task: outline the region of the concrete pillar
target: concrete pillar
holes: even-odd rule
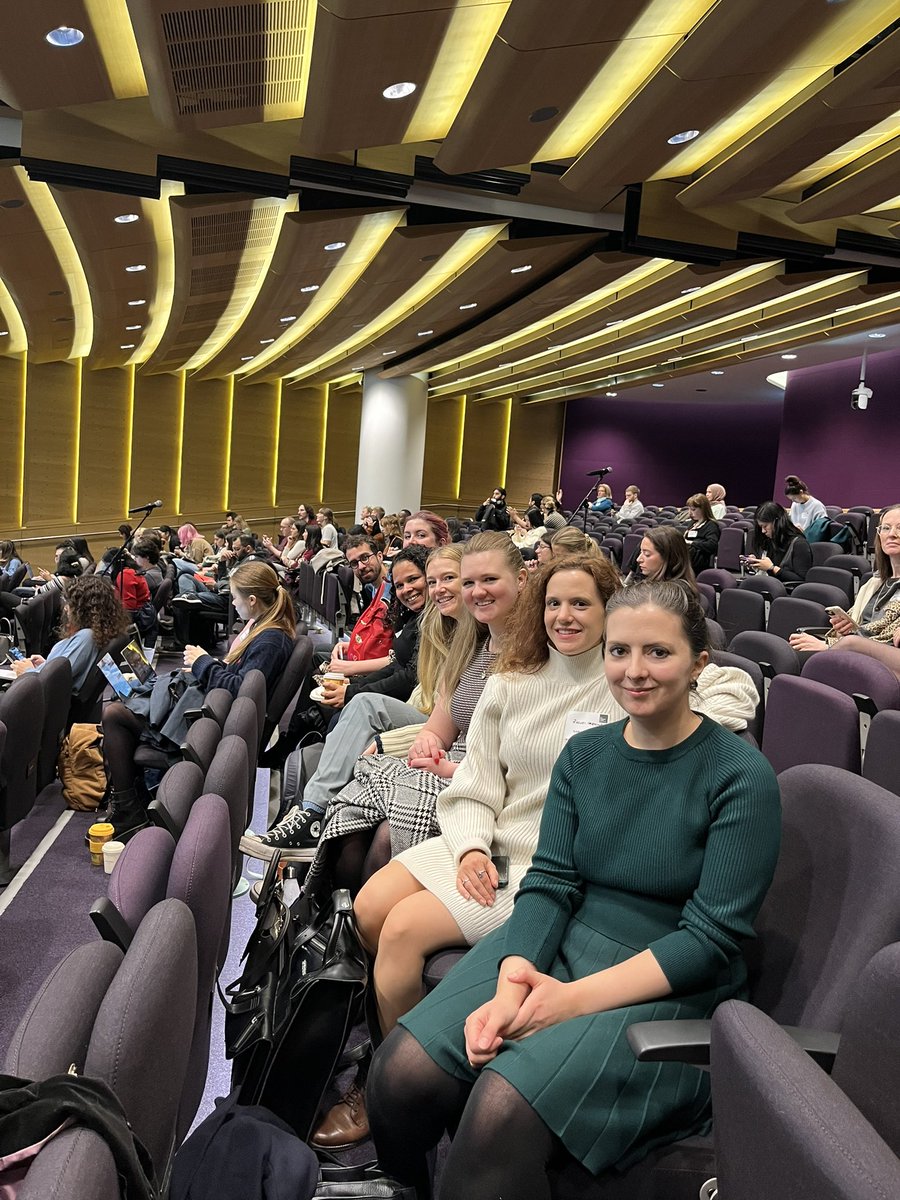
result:
[[[356,517],[364,504],[382,505],[388,513],[406,508],[416,512],[421,502],[427,408],[426,375],[413,375],[383,380],[373,369],[364,373],[360,430],[360,445],[356,497]]]

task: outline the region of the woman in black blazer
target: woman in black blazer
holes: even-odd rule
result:
[[[692,524],[684,534],[695,573],[713,566],[718,547],[720,535],[720,527],[714,518],[710,503],[705,495],[699,493],[690,497],[686,502]]]

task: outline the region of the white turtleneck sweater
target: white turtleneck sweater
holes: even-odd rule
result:
[[[491,677],[474,712],[467,739],[467,754],[436,804],[441,834],[401,853],[397,858],[419,882],[448,908],[470,945],[504,922],[511,913],[514,896],[534,854],[552,769],[564,745],[567,722],[570,712],[589,712],[606,716],[609,724],[627,716],[611,694],[604,673],[601,646],[580,655],[566,656],[551,648],[549,661],[535,674],[504,674]],[[741,715],[736,727],[743,728],[758,699],[752,680],[742,671],[710,665],[702,673],[698,691],[692,694],[692,707],[728,726],[722,715]],[[468,849],[510,857],[509,886],[497,892],[494,906],[486,907],[460,896],[455,885],[459,861]]]

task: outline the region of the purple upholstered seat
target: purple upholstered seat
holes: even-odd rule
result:
[[[865,778],[900,796],[900,711],[886,710],[876,714],[870,726],[863,763],[863,774]]]
[[[724,630],[728,645],[737,634],[748,631],[764,631],[766,623],[766,603],[764,597],[757,592],[746,590],[742,587],[725,589],[720,595],[718,608],[717,619]]]
[[[774,600],[769,611],[766,631],[787,640],[792,633],[803,627],[830,628],[829,618],[824,606],[811,600],[795,599],[792,595]]]
[[[788,675],[778,675],[770,683],[768,694],[762,750],[777,773],[799,764],[820,763],[859,773],[861,767],[859,728],[857,706],[851,698],[822,683]]]

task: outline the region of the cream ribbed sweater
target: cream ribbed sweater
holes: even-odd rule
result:
[[[564,656],[551,648],[548,663],[532,675],[497,675],[490,679],[475,710],[467,740],[467,754],[437,803],[437,817],[443,834],[401,853],[397,858],[420,883],[445,903],[471,945],[508,918],[516,890],[530,863],[537,841],[543,807],[553,766],[563,747],[568,713],[578,710],[604,714],[611,723],[627,716],[611,695],[604,675],[601,647],[577,656]],[[721,713],[738,722],[754,712],[757,698],[751,679],[741,670],[708,666],[701,675],[701,686],[692,698],[692,707],[719,721]],[[495,904],[488,909],[459,895],[455,886],[458,863],[465,851],[478,848],[492,855],[508,855],[510,862],[510,886],[496,893]]]

